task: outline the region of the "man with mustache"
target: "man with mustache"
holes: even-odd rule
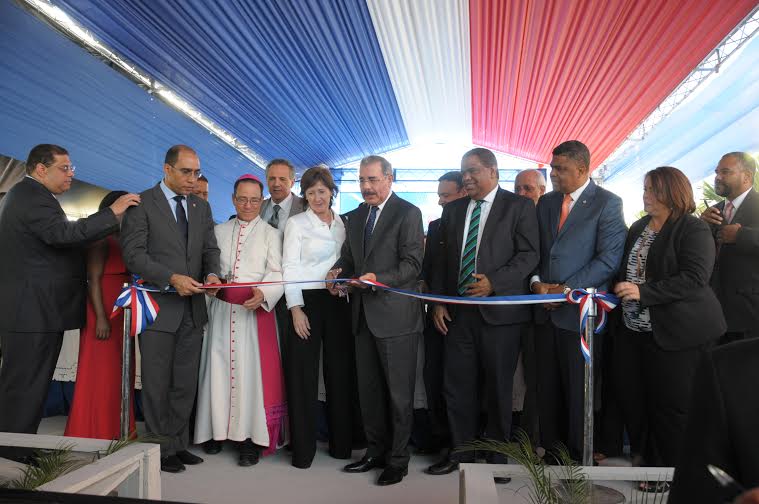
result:
[[[759,250],[759,195],[753,187],[757,166],[756,160],[746,152],[731,152],[722,157],[715,170],[715,192],[726,199],[705,211],[700,218],[711,225],[717,245],[718,254],[711,281],[712,287],[721,303],[728,326],[728,331],[719,342],[722,343],[759,336]]]
[[[407,447],[411,431],[418,341],[423,328],[421,306],[417,300],[379,289],[367,288],[366,284],[354,282],[355,291],[351,299],[360,403],[368,447],[362,460],[345,466],[345,472],[358,473],[377,468],[385,468],[377,481],[378,486],[399,483],[408,472],[409,452]],[[379,282],[396,288],[413,290],[419,277],[423,256],[423,231],[421,210],[392,193],[393,172],[390,163],[380,156],[368,156],[360,162],[359,181],[364,203],[347,215],[347,236],[338,259],[326,278],[350,277]],[[333,283],[327,283],[331,293],[338,294],[337,289]]]

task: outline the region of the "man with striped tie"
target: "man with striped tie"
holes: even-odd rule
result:
[[[528,294],[528,277],[538,263],[539,248],[536,216],[533,202],[499,187],[497,160],[489,149],[475,148],[464,154],[461,164],[464,186],[469,197],[452,202],[444,207],[440,225],[442,252],[432,279],[432,292],[459,297],[483,297]],[[512,405],[512,386],[523,326],[531,320],[530,306],[436,305],[433,316],[435,326],[445,337],[444,390],[453,448],[474,440],[479,436],[480,404],[484,398],[488,416],[485,437],[506,442],[510,438]],[[460,462],[473,462],[473,452],[452,453],[426,470],[433,475],[447,474],[457,469]],[[492,454],[490,462],[501,463],[505,461]]]

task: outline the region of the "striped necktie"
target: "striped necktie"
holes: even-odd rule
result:
[[[484,200],[477,200],[471,215],[464,248],[462,255],[461,264],[457,289],[460,296],[466,295],[466,286],[474,281],[471,276],[475,269],[478,237],[481,212],[481,206]]]

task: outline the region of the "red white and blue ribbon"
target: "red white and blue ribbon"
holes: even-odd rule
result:
[[[594,333],[600,333],[605,326],[607,319],[607,313],[613,310],[619,302],[619,299],[614,295],[604,292],[590,293],[583,289],[575,289],[566,294],[566,300],[571,303],[580,305],[580,321],[581,351],[587,363],[590,359],[590,351],[589,346],[585,338],[585,331],[590,312],[591,303],[595,303],[597,310],[597,322]]]
[[[158,304],[151,296],[149,291],[157,291],[157,289],[150,289],[142,286],[143,281],[136,277],[135,280],[130,286],[124,288],[116,300],[112,311],[111,318],[114,318],[119,311],[130,307],[132,311],[131,315],[130,336],[134,337],[142,332],[155,321],[160,310]]]

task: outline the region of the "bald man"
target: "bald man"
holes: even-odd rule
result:
[[[515,187],[514,192],[520,196],[524,196],[534,201],[536,205],[541,196],[546,192],[546,180],[543,174],[538,169],[528,169],[520,172],[515,179]]]

